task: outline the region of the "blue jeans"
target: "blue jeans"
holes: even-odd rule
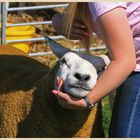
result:
[[[113,113],[111,122],[110,127],[110,137],[118,138],[122,137],[123,138],[140,138],[140,72],[133,72],[126,80],[118,89],[116,95],[113,109]]]

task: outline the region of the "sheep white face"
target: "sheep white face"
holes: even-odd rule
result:
[[[65,54],[64,55],[59,61],[60,63],[59,68],[57,72],[56,76],[58,76],[62,78],[64,82],[63,88],[64,92],[68,93],[73,96],[76,97],[81,98],[85,96],[86,96],[96,83],[97,79],[97,72],[95,68],[91,63],[77,55],[78,54],[71,52],[69,52]]]
[[[69,49],[64,47],[49,37],[45,34],[44,35],[44,39],[45,39],[47,44],[53,52],[60,60],[60,65],[56,74],[56,76],[58,76],[62,78],[64,82],[63,91],[75,97],[81,98],[87,95],[91,89],[95,86],[97,79],[97,75],[98,71],[100,73],[104,69],[107,64],[108,66],[109,59],[105,60],[106,58],[102,57],[92,56],[85,54],[75,53],[73,52]],[[55,86],[57,90],[57,87],[56,83],[55,81]]]

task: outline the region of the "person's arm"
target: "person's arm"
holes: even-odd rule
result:
[[[104,42],[108,48],[109,51],[111,56],[111,62],[107,68],[102,74],[99,78],[96,84],[88,95],[87,98],[93,103],[95,103],[102,99],[105,96],[114,89],[118,87],[128,76],[134,69],[136,65],[135,50],[134,44],[131,32],[125,12],[126,11],[122,8],[117,8],[104,14],[97,19],[97,21],[101,30]],[[63,104],[63,106],[74,107],[81,107],[85,108],[87,106],[86,105],[83,99],[76,100],[65,94],[59,91],[58,90],[57,95],[57,96]]]
[[[96,85],[93,89],[88,95],[87,97],[90,101],[94,103],[101,99],[102,98],[114,89],[118,87],[128,76],[134,69],[136,65],[135,47],[134,44],[132,35],[130,27],[128,23],[128,20],[126,16],[125,10],[122,8],[117,8],[100,17],[97,21],[102,32],[104,42],[108,48],[109,51],[111,56],[111,62],[107,68],[100,77]]]

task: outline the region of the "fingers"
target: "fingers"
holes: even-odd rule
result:
[[[79,27],[73,26],[70,34],[70,37],[72,37],[76,39],[81,39],[89,37],[89,31],[88,33],[87,29],[84,29]]]
[[[65,108],[74,109],[79,109],[80,110],[87,109],[87,105],[83,99],[71,98],[72,97],[59,91],[58,92],[57,96],[56,96],[60,105]]]
[[[56,95],[57,96],[58,96],[63,99],[66,100],[68,99],[68,95],[60,91],[56,90],[52,90],[52,93]]]
[[[87,39],[87,37],[86,32],[84,36],[84,34],[73,33],[73,31],[68,37],[70,38],[68,39],[78,40]]]
[[[74,98],[70,96],[69,95],[62,92],[60,91],[54,90],[51,92],[55,92],[52,94],[56,93],[55,94],[58,100],[58,102],[62,107],[72,109],[81,109],[79,110],[83,109],[86,109],[87,107],[87,105],[83,99]]]
[[[82,29],[86,29],[86,27],[83,23],[83,22],[77,19],[75,19],[73,25],[73,26],[78,27],[80,27]]]
[[[84,33],[88,34],[88,32],[87,28],[81,21],[77,20],[75,20],[72,26],[73,29],[73,33],[78,33],[81,34],[79,33],[83,34],[81,33],[85,34]]]
[[[58,91],[62,90],[63,82],[63,80],[59,77],[57,77],[58,90]]]
[[[57,79],[58,89],[56,90],[52,90],[52,92],[55,96],[56,95],[58,101],[61,106],[65,108],[70,108],[81,109],[85,109],[87,107],[84,101],[82,100],[84,99],[81,99],[75,98],[65,93],[61,92],[61,91],[63,84],[63,80],[59,77],[57,77]]]
[[[70,38],[70,39],[74,39],[78,40],[81,39],[79,40],[84,39],[88,37],[89,37],[89,33],[86,26],[79,20],[77,19],[75,19],[72,26],[71,31],[69,37],[68,35],[64,35],[66,36]]]
[[[67,96],[67,94],[61,92],[63,84],[63,82],[62,78],[58,77],[57,76],[57,81],[58,89],[56,90],[52,90],[52,93],[58,96],[63,99],[69,98]]]

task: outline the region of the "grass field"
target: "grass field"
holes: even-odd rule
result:
[[[103,122],[103,128],[106,139],[108,137],[109,129],[110,122],[111,118],[111,111],[109,99],[109,96],[106,96],[102,101],[102,111],[103,119],[102,124]]]

